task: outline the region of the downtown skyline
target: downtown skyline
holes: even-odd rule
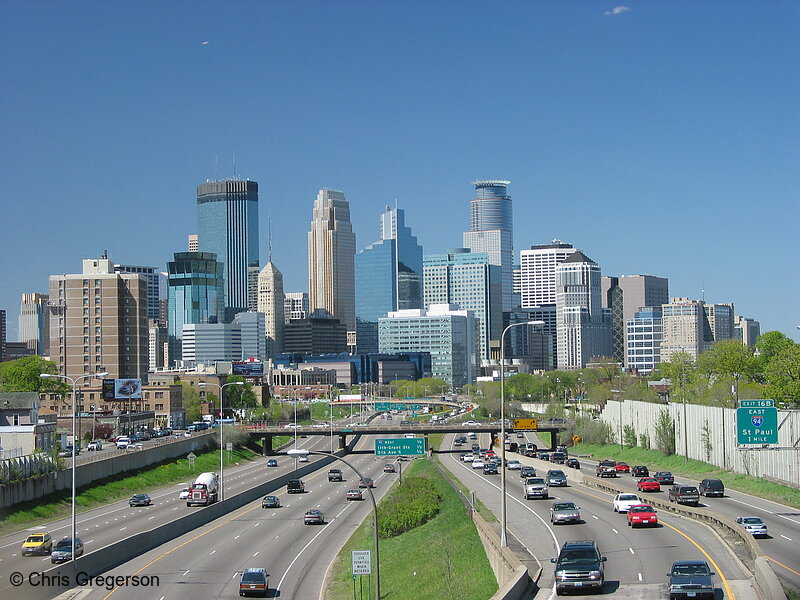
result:
[[[18,83],[0,103],[6,141],[0,150],[0,171],[4,176],[0,308],[7,310],[10,342],[17,339],[16,318],[22,293],[46,292],[49,275],[76,272],[82,259],[107,253],[116,262],[165,268],[175,252],[185,252],[187,234],[197,233],[195,187],[210,179],[227,179],[235,174],[258,182],[261,268],[268,254],[267,218],[272,222],[272,255],[287,292],[308,291],[307,234],[315,195],[321,189],[342,190],[349,203],[358,252],[377,240],[375,232],[384,205],[398,205],[427,256],[462,246],[476,179],[507,179],[513,203],[515,264],[521,250],[559,238],[588,253],[608,276],[647,274],[670,278],[670,295],[736,304],[736,312],[798,339],[797,227],[800,223],[794,166],[800,158],[796,99],[800,78],[783,65],[799,48],[787,26],[798,6],[779,2],[753,10],[749,4],[631,3],[629,11],[606,15],[614,3],[578,2],[565,6],[512,3],[502,6],[409,3],[401,6],[240,3],[223,12],[221,3],[204,2],[189,15],[187,2],[145,3],[141,14],[126,6],[71,10],[55,4],[17,5],[0,41],[15,61],[2,67],[7,79]],[[491,44],[474,44],[490,21],[503,23],[503,35],[490,36]],[[345,26],[360,35],[324,37]],[[269,23],[270,43],[258,36]]]

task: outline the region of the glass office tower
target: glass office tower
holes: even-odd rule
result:
[[[249,286],[248,267],[259,268],[258,197],[258,185],[256,181],[224,180],[205,183],[197,187],[198,247],[200,251],[214,253],[223,266],[223,276],[225,283],[225,320],[230,323],[234,314],[248,310],[248,298]]]

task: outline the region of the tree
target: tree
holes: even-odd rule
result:
[[[794,341],[784,334],[778,331],[771,331],[764,333],[758,337],[755,346],[758,351],[761,358],[767,365],[774,356],[784,349],[796,345]]]
[[[40,378],[41,373],[58,374],[56,364],[39,356],[30,356],[11,361],[0,363],[0,392],[38,392],[62,394],[68,393],[72,388],[59,378]]]
[[[534,391],[534,379],[532,375],[523,373],[518,373],[508,377],[505,383],[505,393],[507,399],[523,401],[527,400],[529,396],[532,396]]]
[[[701,354],[698,360],[698,369],[702,372],[714,375],[741,376],[752,380],[758,368],[757,362],[751,349],[738,340],[733,339],[717,341],[708,351]]]
[[[768,385],[768,392],[774,399],[784,401],[791,407],[796,408],[800,407],[800,345],[795,344],[780,350],[773,356],[768,365],[765,374]]]
[[[199,420],[201,412],[200,408],[201,402],[197,389],[188,382],[184,381],[180,382],[183,389],[183,405],[186,415],[186,422],[189,423]]]
[[[671,455],[675,453],[675,431],[674,422],[667,409],[662,409],[659,412],[655,426],[655,434],[654,441],[657,448],[667,456]]]
[[[227,378],[226,384],[231,383],[241,382],[245,385],[226,385],[224,392],[224,408],[229,409],[233,409],[254,408],[258,406],[258,400],[254,392],[252,391],[253,385],[245,381],[244,377],[237,375],[232,375]]]

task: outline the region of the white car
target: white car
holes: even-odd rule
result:
[[[467,454],[463,457],[463,461],[466,462],[473,462],[473,461],[475,458],[476,457],[472,454]]]
[[[290,423],[283,426],[284,429],[292,429],[299,428],[300,426],[296,424],[292,423]]]
[[[97,451],[102,450],[102,442],[99,440],[93,440],[88,443],[87,447],[87,451]]]
[[[179,494],[179,500],[184,500],[188,498],[189,496],[189,489],[187,488],[183,488]]]
[[[130,445],[131,441],[129,437],[125,436],[122,436],[117,438],[116,443],[116,447],[119,449],[125,449]]]
[[[412,433],[406,433],[404,436],[404,438],[409,439],[414,439],[417,437],[416,434]]]
[[[298,462],[308,462],[308,456],[306,455],[300,455],[298,458]]]
[[[522,465],[521,465],[520,461],[516,460],[509,460],[507,464],[507,469],[510,470],[521,470]]]
[[[472,468],[475,469],[481,469],[485,466],[485,462],[482,459],[472,460]]]
[[[631,506],[644,503],[636,494],[628,493],[620,493],[615,496],[612,504],[614,512],[623,513],[627,513]]]

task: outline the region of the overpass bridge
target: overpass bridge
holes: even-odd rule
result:
[[[401,435],[412,433],[426,438],[426,447],[430,447],[427,441],[428,436],[432,433],[449,433],[466,434],[471,432],[491,434],[493,445],[501,430],[500,424],[480,424],[476,425],[450,424],[434,425],[417,423],[400,425],[371,423],[366,425],[336,425],[326,428],[309,426],[286,427],[258,424],[244,425],[251,439],[260,439],[264,455],[273,454],[273,438],[279,436],[292,436],[296,434],[301,437],[315,436],[338,437],[338,449],[347,449],[348,437],[366,435]],[[559,433],[565,428],[560,426],[546,426],[535,430],[527,429],[518,431],[551,433],[551,444],[549,450],[554,451],[559,442]],[[510,433],[517,431],[507,426],[506,431]]]

